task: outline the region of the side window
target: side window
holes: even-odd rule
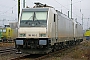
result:
[[[10,28],[9,31],[8,36],[10,36]]]
[[[9,31],[10,33],[10,28]]]
[[[54,13],[54,23],[56,19],[56,15]]]
[[[2,29],[0,29],[0,32],[2,32]]]
[[[7,30],[5,29],[3,29],[4,34]]]

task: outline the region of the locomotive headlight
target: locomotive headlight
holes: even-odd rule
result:
[[[43,34],[39,34],[39,37],[46,37],[46,34],[42,33]]]
[[[47,45],[47,40],[39,40],[39,45]]]
[[[20,32],[19,37],[26,37],[26,34],[25,33],[21,33]]]
[[[23,45],[23,40],[15,40],[17,46],[18,45]]]

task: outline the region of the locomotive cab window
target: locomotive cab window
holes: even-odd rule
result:
[[[9,31],[10,33],[10,30]]]
[[[3,32],[6,32],[6,29],[3,29]]]
[[[23,11],[21,16],[20,25],[22,27],[46,27],[47,25],[47,11]]]
[[[0,32],[2,32],[2,29],[0,29]]]

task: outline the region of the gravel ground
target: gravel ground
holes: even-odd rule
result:
[[[66,50],[64,52],[56,54],[47,58],[41,60],[90,60],[90,41],[83,41],[81,44]],[[0,60],[9,60],[13,57],[15,57],[19,55],[12,53],[14,54],[9,54],[0,56]],[[29,58],[25,59],[20,59],[23,60],[33,60]],[[11,45],[12,47],[12,44]],[[13,46],[14,46],[14,45],[13,44]]]
[[[0,60],[10,60],[11,58],[12,56],[13,58],[13,54],[8,54],[4,55],[0,55]]]
[[[41,59],[44,60],[90,60],[90,41],[83,41],[81,44],[74,47],[65,51],[61,53],[56,54],[52,56],[45,59]]]
[[[0,60],[10,60],[10,58],[14,56],[13,54],[9,53],[7,54],[0,55]],[[14,43],[1,43],[0,41],[0,49],[4,49],[8,47],[9,48],[10,47],[14,47]]]
[[[0,41],[0,47],[14,47],[15,43],[1,43]]]

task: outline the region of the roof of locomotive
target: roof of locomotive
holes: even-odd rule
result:
[[[23,8],[22,11],[48,11],[50,9],[48,8]]]

